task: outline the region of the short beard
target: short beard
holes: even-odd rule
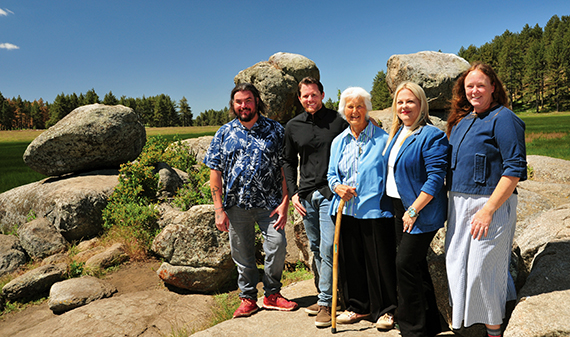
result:
[[[248,110],[249,112],[250,113],[246,114],[245,115],[240,112],[236,113],[237,118],[241,121],[244,122],[249,122],[257,115],[257,111],[254,111]]]

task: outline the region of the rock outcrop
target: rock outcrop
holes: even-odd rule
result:
[[[297,91],[298,83],[305,77],[310,76],[320,80],[320,73],[315,63],[302,55],[280,52],[271,56],[268,61],[260,62],[246,69],[239,72],[234,79],[235,84],[247,82],[252,84],[259,90],[261,98],[267,106],[266,116],[270,118],[282,122],[286,122],[297,114],[303,111],[297,96]]]
[[[118,170],[102,170],[61,177],[47,178],[41,181],[21,186],[0,194],[0,227],[3,232],[9,232],[14,225],[27,223],[30,214],[37,218],[46,218],[60,233],[69,242],[92,237],[98,234],[102,228],[102,210],[106,207],[108,198],[118,183]]]
[[[462,72],[468,69],[470,65],[467,61],[457,55],[430,51],[424,51],[411,54],[392,55],[387,62],[387,69],[386,82],[392,94],[401,82],[408,80],[420,85],[424,90],[429,101],[430,112],[437,110],[443,110],[447,108],[452,95],[452,89],[455,82]]]
[[[133,160],[137,158],[146,142],[146,131],[137,114],[130,108],[121,105],[109,106],[98,104],[93,104],[80,107],[74,110],[54,125],[34,139],[25,152],[23,158],[25,163],[35,171],[48,176],[57,176],[69,173],[110,168],[118,168],[120,164]]]

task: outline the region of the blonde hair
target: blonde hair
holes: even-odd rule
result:
[[[398,117],[397,110],[397,106],[398,94],[403,90],[408,88],[420,102],[420,112],[418,116],[411,126],[409,131],[402,141],[402,143],[417,129],[421,126],[432,124],[429,117],[429,105],[424,90],[417,83],[406,81],[399,84],[393,96],[392,111],[393,119],[386,148],[384,150],[384,155],[389,144],[403,124],[402,120]]]

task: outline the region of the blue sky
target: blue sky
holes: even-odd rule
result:
[[[41,98],[51,103],[58,94],[84,93],[93,88],[101,98],[110,91],[117,96],[137,97],[167,94],[177,102],[185,95],[195,116],[207,109],[220,109],[227,106],[234,76],[240,71],[260,61],[265,61],[276,52],[289,52],[303,55],[314,61],[319,68],[326,95],[336,100],[337,91],[353,85],[370,90],[377,71],[386,70],[386,62],[391,55],[412,53],[428,50],[457,53],[461,46],[482,45],[507,30],[519,33],[525,24],[544,26],[553,15],[570,15],[569,0],[519,1],[357,1],[218,1],[214,0],[198,1],[130,1],[118,0],[76,1],[54,1],[0,0],[0,91],[4,97],[18,97],[31,101]]]

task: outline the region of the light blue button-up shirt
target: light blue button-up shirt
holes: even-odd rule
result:
[[[369,122],[367,126],[359,135],[357,140],[354,136],[349,127],[334,139],[331,146],[331,155],[327,177],[330,188],[334,193],[334,188],[340,184],[356,187],[357,196],[353,198],[345,204],[344,214],[361,219],[371,219],[387,217],[392,217],[390,204],[385,202],[380,206],[385,185],[385,165],[382,153],[388,138],[387,132]],[[336,214],[341,197],[335,193],[329,211],[331,215]]]

